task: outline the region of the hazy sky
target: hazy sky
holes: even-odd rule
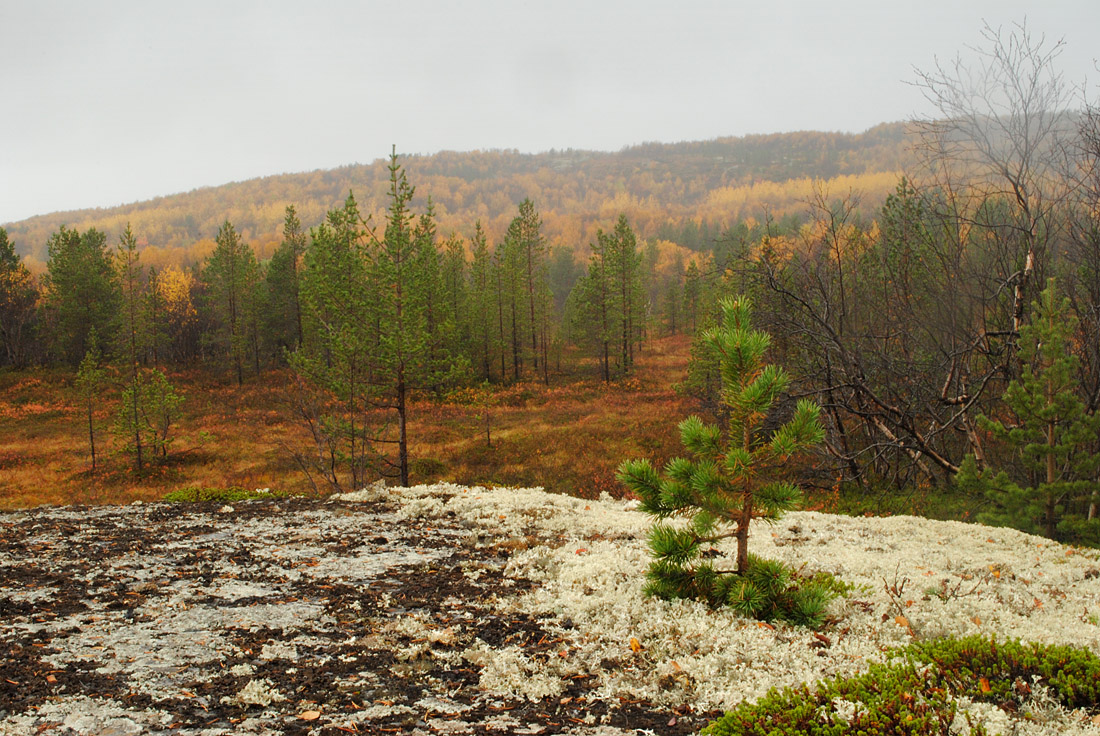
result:
[[[532,152],[566,148],[613,150],[645,141],[665,142],[806,129],[855,131],[927,111],[920,93],[910,85],[914,67],[926,69],[981,41],[982,21],[1007,26],[1026,18],[1030,30],[1067,43],[1059,63],[1068,80],[1096,85],[1100,7],[1098,0],[922,0],[916,3],[887,0],[667,0],[335,1],[0,0],[0,223],[60,210],[119,204],[269,174],[326,168],[385,157],[394,143],[404,153],[503,148]]]

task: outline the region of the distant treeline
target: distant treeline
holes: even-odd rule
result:
[[[611,153],[567,150],[531,155],[513,151],[449,152],[406,158],[405,165],[418,184],[417,207],[424,208],[430,195],[441,232],[464,232],[478,219],[491,239],[502,237],[520,200],[539,202],[544,235],[551,244],[583,248],[607,221],[626,213],[641,238],[655,237],[659,229],[704,220],[719,230],[749,216],[760,217],[766,207],[776,218],[802,211],[812,180],[833,180],[834,191],[861,190],[870,214],[888,194],[898,173],[911,159],[902,124],[888,124],[857,134],[805,132],[674,144],[646,144]],[[93,227],[114,239],[130,224],[147,261],[160,266],[198,264],[212,251],[214,235],[227,218],[264,259],[278,246],[284,209],[293,203],[303,222],[317,223],[351,191],[365,211],[378,212],[386,207],[387,163],[381,160],[368,164],[261,178],[154,199],[120,207],[50,214],[7,225],[6,229],[34,270],[47,261],[46,240],[63,225],[83,231]]]

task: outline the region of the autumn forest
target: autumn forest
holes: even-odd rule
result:
[[[788,417],[802,398],[819,404],[826,442],[798,467],[816,508],[854,499],[905,499],[904,511],[933,496],[959,518],[978,518],[1077,543],[1100,543],[1100,207],[1100,110],[1074,104],[1055,73],[1020,78],[1021,68],[1001,70],[1022,84],[997,90],[999,109],[942,71],[919,80],[942,114],[929,120],[882,125],[860,134],[802,133],[636,146],[612,154],[570,150],[531,155],[502,151],[388,157],[367,165],[255,179],[115,208],[44,215],[0,228],[0,506],[147,498],[214,487],[278,486],[280,490],[321,494],[383,481],[404,485],[442,478],[466,483],[535,484],[577,495],[626,492],[613,478],[621,458],[642,454],[664,464],[678,451],[671,419],[694,411],[724,423],[717,364],[700,346],[724,296],[749,296],[757,328],[772,335],[770,359],[787,367],[793,382],[778,404]]]

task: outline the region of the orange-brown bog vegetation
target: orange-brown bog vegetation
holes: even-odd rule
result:
[[[109,392],[96,410],[98,467],[92,472],[85,413],[75,395],[72,372],[51,370],[0,373],[0,510],[47,504],[118,503],[162,498],[166,493],[188,487],[236,487],[313,494],[313,487],[295,463],[291,449],[309,450],[307,435],[286,400],[287,371],[270,371],[238,388],[228,377],[192,370],[170,373],[170,380],[185,397],[168,461],[136,475],[131,471],[128,457],[118,452],[109,430],[119,389]],[[531,380],[496,389],[487,402],[474,391],[459,392],[446,399],[422,397],[414,404],[410,419],[412,484],[444,480],[473,485],[542,486],[551,491],[592,498],[604,491],[620,497],[626,492],[615,480],[615,468],[624,457],[648,457],[660,465],[681,451],[676,423],[695,409],[694,401],[677,393],[673,385],[685,378],[691,339],[673,336],[648,342],[632,376],[605,385],[592,367],[581,366],[574,375],[553,375],[549,386]],[[486,441],[485,405],[489,404],[490,447]]]

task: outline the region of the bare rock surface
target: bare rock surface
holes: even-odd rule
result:
[[[92,507],[46,507],[0,516],[0,734],[74,734],[128,736],[132,734],[481,733],[508,734],[570,733],[612,736],[661,725],[662,733],[692,733],[706,718],[684,707],[586,698],[597,678],[577,675],[551,696],[539,699],[495,693],[480,686],[481,672],[493,662],[493,647],[521,647],[532,663],[559,657],[561,637],[546,631],[542,617],[527,615],[501,602],[532,587],[531,580],[504,574],[517,541],[456,518],[411,518],[394,499],[383,496],[366,501],[265,500],[232,504],[157,504]],[[485,656],[462,656],[472,646]]]
[[[326,500],[276,499],[222,505],[152,504],[118,507],[47,507],[0,515],[0,735],[127,736],[134,734],[569,734],[592,736],[693,733],[721,711],[760,697],[771,688],[861,671],[911,640],[976,633],[1100,649],[1100,562],[1093,550],[1075,550],[1012,530],[904,517],[876,519],[793,512],[778,525],[754,527],[753,550],[811,572],[831,572],[853,588],[830,608],[830,624],[821,632],[752,621],[690,601],[663,602],[642,596],[648,519],[623,501],[584,501],[531,489],[482,489],[441,484],[407,489],[371,489]],[[992,733],[1100,734],[1094,715],[1036,702],[1030,721],[991,705],[959,703],[969,725]]]

